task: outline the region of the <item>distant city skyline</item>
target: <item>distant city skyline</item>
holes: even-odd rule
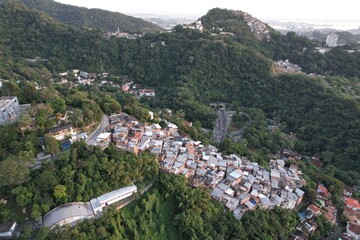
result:
[[[90,8],[98,8],[122,13],[134,16],[142,14],[154,14],[163,15],[171,17],[198,18],[206,14],[208,10],[217,7],[244,11],[260,19],[296,20],[318,20],[341,21],[349,21],[360,22],[360,17],[358,13],[360,6],[360,2],[353,0],[345,0],[335,3],[323,0],[304,0],[300,1],[278,0],[218,0],[196,1],[191,0],[173,1],[154,0],[150,1],[142,0],[123,1],[105,0],[100,1],[96,0],[56,0],[57,2]]]

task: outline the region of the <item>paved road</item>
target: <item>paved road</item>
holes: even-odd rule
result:
[[[231,132],[231,137],[236,141],[240,141],[242,139],[242,135],[245,129],[251,122],[251,117],[247,114],[243,112],[238,113],[241,115],[246,115],[248,119],[248,120],[243,128],[240,129],[235,131]]]
[[[96,140],[97,136],[103,132],[105,128],[109,126],[110,124],[109,118],[108,116],[104,114],[101,122],[95,131],[89,135],[88,139],[86,141],[88,145],[96,145],[97,141]]]
[[[226,137],[228,124],[226,123],[228,122],[227,117],[225,110],[221,109],[217,111],[218,118],[217,118],[215,127],[213,131],[213,138],[215,142],[222,142],[225,138]]]

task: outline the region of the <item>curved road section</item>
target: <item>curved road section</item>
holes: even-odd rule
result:
[[[88,145],[96,145],[97,142],[96,139],[104,130],[104,129],[110,125],[110,121],[108,116],[104,114],[101,122],[95,131],[90,135],[86,141]]]

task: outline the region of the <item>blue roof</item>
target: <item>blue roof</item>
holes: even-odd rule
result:
[[[68,139],[67,141],[65,141],[61,143],[61,147],[63,151],[66,150],[70,149],[71,145],[71,143]]]

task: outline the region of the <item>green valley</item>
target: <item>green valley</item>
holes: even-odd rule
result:
[[[221,151],[222,156],[236,154],[271,172],[270,166],[289,149],[301,157],[278,163],[281,173],[287,168],[300,175],[305,181],[290,191],[300,188],[305,192],[304,204],[319,204],[316,191],[324,184],[325,199],[321,210],[325,211],[325,202],[330,201],[339,211],[337,224],[344,223],[342,196],[345,186],[355,189],[360,185],[360,127],[359,76],[360,52],[348,52],[351,46],[338,46],[323,54],[315,50],[322,43],[292,34],[283,35],[245,12],[215,8],[200,18],[201,28],[196,25],[176,26],[169,32],[161,32],[161,28],[139,19],[101,10],[80,8],[45,0],[17,1],[0,1],[0,96],[16,96],[21,104],[31,104],[30,108],[16,123],[0,126],[0,196],[10,202],[0,205],[0,222],[15,220],[22,223],[26,218],[35,219],[63,203],[88,201],[97,196],[135,182],[141,185],[154,180],[154,185],[149,191],[137,195],[135,201],[118,211],[111,208],[97,219],[87,220],[74,227],[64,227],[63,231],[39,230],[36,239],[285,239],[295,231],[299,218],[295,212],[279,207],[272,210],[258,208],[244,214],[240,221],[219,201],[213,200],[207,187],[192,188],[190,180],[165,171],[163,164],[167,156],[162,150],[163,142],[158,152],[136,150],[131,139],[126,139],[121,135],[115,140],[109,136],[117,131],[135,136],[150,126],[159,131],[175,124],[178,134],[160,135],[173,141],[189,140],[200,141],[198,149],[206,149],[209,144]],[[66,147],[55,140],[50,134],[54,127],[63,127],[68,124],[86,133],[95,133],[103,118],[116,115],[126,112],[139,127],[119,130],[113,123],[104,126],[108,134],[108,147],[90,147],[81,141]],[[232,129],[242,129],[240,142],[236,142],[228,136],[222,143],[211,141],[210,129],[214,128],[216,115],[213,103],[226,103],[226,109],[234,112]],[[331,231],[327,220],[316,216],[320,230],[311,234],[312,239],[320,239]],[[275,60],[286,60],[300,66],[302,71],[287,71],[276,65]],[[35,170],[31,169],[39,151],[51,155],[48,162]],[[122,31],[139,34],[132,38],[106,35],[103,31],[114,31],[118,28]],[[211,156],[218,162],[221,154],[198,152],[191,148],[194,156]],[[124,152],[117,142],[129,144],[132,153]],[[153,93],[148,97],[139,97],[142,90]],[[183,141],[175,151],[181,152],[187,142]],[[160,137],[151,133],[151,141],[156,142]],[[224,171],[224,180],[233,171]],[[360,194],[355,191],[352,197],[359,198]],[[254,205],[259,198],[252,195]],[[320,165],[312,163],[315,158]],[[205,166],[201,171],[209,171]]]

